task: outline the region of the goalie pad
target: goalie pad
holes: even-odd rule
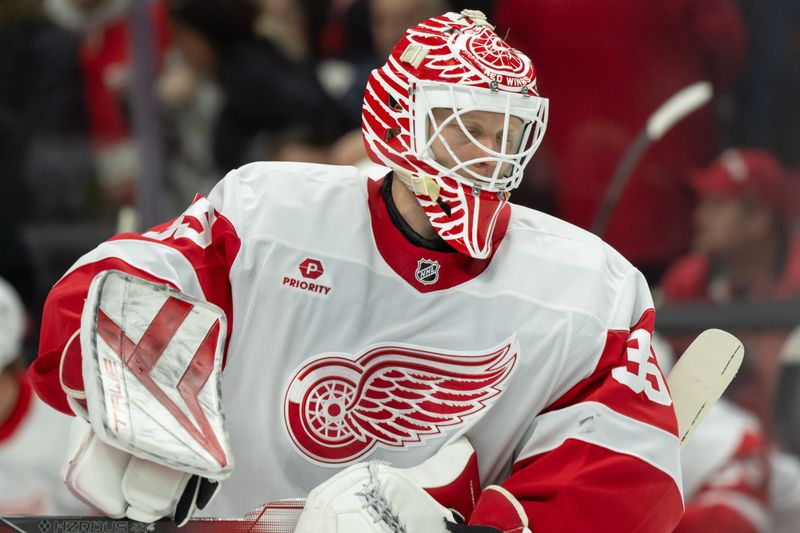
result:
[[[381,462],[369,462],[351,466],[316,488],[309,495],[304,509],[294,533],[415,533],[448,533],[446,524],[458,521],[453,512],[443,507],[399,470]]]
[[[226,478],[234,466],[221,403],[220,378],[227,326],[224,314],[217,306],[189,297],[164,285],[158,285],[118,271],[107,271],[96,276],[90,287],[81,318],[80,338],[84,381],[89,419],[96,434],[104,442],[138,457],[178,470],[217,480]]]
[[[367,533],[406,532],[445,533],[471,513],[475,503],[474,498],[480,490],[476,454],[466,437],[461,437],[441,449],[424,463],[408,469],[399,469],[378,461],[357,464],[346,469],[311,491],[306,501],[304,509],[294,533]]]

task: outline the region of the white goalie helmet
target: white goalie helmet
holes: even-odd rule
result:
[[[0,277],[0,370],[20,357],[25,327],[25,314],[23,305],[19,296],[12,286]]]
[[[487,258],[491,253],[494,228],[512,190],[519,186],[525,167],[541,142],[547,124],[548,100],[539,96],[536,84],[536,71],[530,59],[501,40],[481,12],[466,10],[429,19],[408,30],[396,46],[384,66],[372,71],[366,90],[362,115],[362,130],[368,154],[375,163],[392,168],[397,176],[413,191],[438,234],[455,249],[476,258]]]

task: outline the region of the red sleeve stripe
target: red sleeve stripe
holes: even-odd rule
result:
[[[648,309],[630,330],[608,330],[606,341],[599,360],[591,375],[579,382],[544,410],[548,412],[555,411],[569,405],[587,401],[597,401],[629,417],[658,427],[677,436],[677,422],[671,400],[667,406],[649,400],[646,390],[637,393],[614,377],[615,369],[620,368],[635,374],[639,372],[639,364],[632,362],[628,351],[643,351],[647,353],[647,360],[657,368],[657,362],[648,345],[639,346],[640,340],[632,338],[632,331],[645,330],[649,338],[655,316],[652,309]],[[648,375],[647,379],[651,386],[657,385],[656,376]],[[661,382],[666,388],[666,382],[662,372]]]
[[[708,506],[725,506],[735,511],[750,523],[754,529],[760,532],[767,530],[770,524],[770,519],[768,511],[761,502],[756,499],[737,491],[719,490],[711,490],[703,493],[691,503],[695,505]]]
[[[680,445],[676,436],[655,426],[630,418],[598,402],[583,402],[538,416],[532,434],[518,456],[515,471],[534,457],[557,448],[569,439],[580,440],[622,454],[633,456],[660,470],[672,478],[682,494],[682,480],[680,458]]]
[[[62,276],[62,280],[75,270],[83,266],[110,258],[124,261],[130,265],[155,277],[173,284],[178,290],[195,298],[206,299],[195,271],[189,260],[178,250],[165,244],[148,240],[130,239],[122,239],[103,243],[83,256]]]
[[[649,533],[663,533],[674,530],[683,512],[683,503],[680,491],[671,477],[636,458],[579,440],[569,439],[558,448],[515,465],[515,471],[502,485],[518,499],[525,509],[530,521],[530,528],[537,533],[589,532],[602,531]]]

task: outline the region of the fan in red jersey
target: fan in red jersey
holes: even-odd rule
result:
[[[544,134],[548,104],[538,93],[532,60],[502,42],[481,12],[463,11],[427,19],[406,32],[383,67],[374,71],[365,94],[363,136],[372,159],[389,169],[369,180],[356,167],[261,161],[231,171],[206,198],[198,197],[179,217],[142,233],[119,234],[81,257],[51,290],[44,309],[40,355],[29,371],[37,392],[57,409],[82,415],[78,446],[65,472],[68,487],[108,515],[146,521],[169,516],[182,523],[199,507],[205,516],[240,517],[267,501],[284,498],[308,498],[295,531],[319,533],[570,532],[598,531],[661,533],[675,528],[683,509],[679,443],[673,403],[650,346],[655,314],[645,279],[627,260],[591,233],[508,201]]]

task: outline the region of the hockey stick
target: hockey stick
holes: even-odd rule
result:
[[[703,332],[694,340],[677,361],[667,378],[667,382],[672,396],[677,419],[681,447],[685,446],[689,438],[711,408],[719,399],[738,371],[743,360],[744,350],[742,343],[730,333],[717,329],[710,329]]]
[[[150,524],[124,519],[113,519],[101,516],[38,516],[0,517],[0,533],[56,533],[79,532],[118,533],[293,533],[306,500],[301,498],[276,500],[262,506],[240,519],[193,518],[180,528],[171,520],[165,519]]]
[[[292,533],[303,508],[305,499],[274,500],[239,519],[211,519],[195,518],[179,529],[171,520],[163,520],[150,524],[99,517],[0,517],[0,533],[55,533],[77,531],[112,533],[130,532],[135,533],[245,533]],[[700,334],[685,351],[673,368],[666,380],[672,394],[679,430],[679,436],[682,447],[734,377],[742,362],[744,351],[741,342],[732,335],[721,330],[709,329]]]
[[[116,229],[117,233],[126,233],[139,231],[140,221],[139,212],[132,205],[125,205],[119,208],[117,215],[117,220]]]
[[[645,126],[625,153],[619,163],[611,179],[595,216],[591,229],[594,234],[602,237],[606,229],[611,216],[625,186],[636,164],[652,143],[657,141],[677,123],[710,100],[712,96],[712,88],[710,83],[706,81],[700,81],[686,87],[672,96],[650,115]]]
[[[800,430],[798,423],[800,419],[800,362],[800,326],[793,329],[785,341],[781,351],[781,359],[778,373],[772,413],[775,432],[778,442],[785,451],[796,454],[800,451]]]
[[[796,365],[800,364],[800,326],[793,329],[783,345],[781,352],[781,365]]]

